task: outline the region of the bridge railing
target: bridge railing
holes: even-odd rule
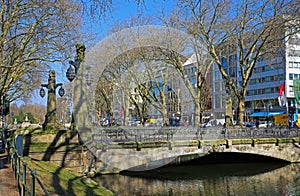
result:
[[[266,128],[250,128],[242,130],[243,129],[240,130],[227,128],[225,132],[225,138],[284,138],[299,137],[300,135],[300,131],[298,128],[278,127],[270,127]]]
[[[279,127],[259,128],[251,128],[241,127],[225,128],[221,126],[211,127],[207,128],[203,128],[191,126],[183,126],[181,127],[124,127],[106,128],[102,128],[97,131],[93,134],[93,141],[100,142],[108,143],[113,142],[145,142],[158,141],[191,140],[210,140],[219,139],[242,138],[283,138],[300,137],[300,130],[296,128]]]

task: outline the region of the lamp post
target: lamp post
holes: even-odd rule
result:
[[[71,82],[74,80],[81,65],[81,63],[84,59],[85,55],[85,49],[86,49],[84,44],[76,44],[76,56],[74,60],[75,61],[69,61],[70,66],[69,67],[67,70],[66,75],[67,79]],[[72,112],[71,117],[71,129],[73,130],[77,129],[75,127],[74,117]],[[71,107],[73,107],[72,105]]]
[[[65,91],[62,87],[62,83],[56,83],[55,72],[54,70],[50,70],[49,74],[48,83],[49,84],[41,84],[42,87],[40,91],[40,96],[43,97],[46,95],[45,91],[43,87],[47,88],[48,89],[47,108],[47,112],[45,116],[45,120],[43,124],[43,128],[45,128],[48,124],[52,125],[56,125],[57,123],[56,104],[56,88],[59,87],[60,87],[58,92],[61,97],[64,95]]]
[[[267,106],[264,106],[265,109],[267,109],[267,127],[269,127],[269,115],[270,117],[269,113],[273,108],[271,103],[268,103]]]

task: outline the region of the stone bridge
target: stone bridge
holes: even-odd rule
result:
[[[92,141],[88,146],[94,152],[100,163],[100,172],[105,170],[110,167],[115,171],[121,171],[126,170],[137,171],[154,169],[170,163],[180,163],[188,161],[214,153],[224,153],[228,152],[235,153],[245,153],[270,157],[293,163],[300,162],[300,131],[296,129],[281,128],[255,129],[243,128],[225,129],[221,127],[204,128],[186,127],[148,128],[137,127],[128,129],[120,128],[111,128],[99,129],[93,134]]]
[[[90,141],[83,144],[80,139],[81,135],[76,132],[60,131],[56,133],[43,134],[41,133],[24,133],[23,143],[24,145],[23,156],[28,156],[35,159],[49,161],[72,170],[82,172],[92,165],[96,165],[97,172],[104,173],[119,172],[125,170],[132,170],[136,171],[153,169],[170,163],[181,163],[216,153],[240,153],[252,155],[261,155],[278,159],[290,162],[300,162],[300,130],[276,127],[267,129],[255,129],[243,128],[225,129],[221,127],[204,128],[188,127],[167,127],[163,128],[147,127],[120,127],[116,128],[100,128],[93,133]]]

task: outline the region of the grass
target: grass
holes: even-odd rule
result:
[[[71,195],[82,196],[89,195],[87,196],[98,195],[113,195],[113,193],[103,187],[97,185],[97,183],[90,179],[83,176],[60,167],[54,164],[48,162],[42,161],[32,160],[28,159],[24,160],[32,170],[36,170],[38,177],[43,184],[50,195]],[[37,190],[36,195],[44,195],[42,190],[39,186],[38,182],[36,182],[36,188]]]

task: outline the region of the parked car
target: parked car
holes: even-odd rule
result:
[[[255,127],[255,122],[246,122],[245,125],[247,127]]]
[[[259,124],[259,128],[264,128],[273,126],[274,123],[272,121],[266,122],[268,121],[260,121]]]
[[[208,127],[212,127],[213,126],[211,121],[209,121],[204,123],[200,126],[204,128]]]

